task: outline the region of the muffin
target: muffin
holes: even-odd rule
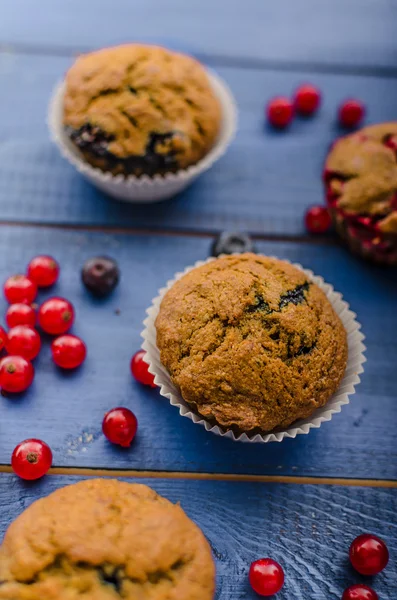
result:
[[[397,122],[374,125],[342,138],[334,144],[327,158],[324,173],[327,202],[338,232],[346,240],[353,251],[376,262],[397,265]]]
[[[195,164],[206,155],[216,142],[221,126],[221,107],[203,66],[191,57],[154,46],[131,44],[101,50],[79,57],[66,75],[63,109],[63,125],[68,136],[91,165],[112,174],[153,176],[177,171]]]
[[[214,593],[214,566],[209,546],[199,528],[191,522],[180,507],[172,504],[144,485],[123,483],[116,480],[88,480],[61,489],[34,503],[9,527],[0,550],[0,599],[9,600],[112,600],[119,598],[136,600],[212,600]]]
[[[162,363],[187,404],[209,423],[234,432],[252,434],[283,430],[297,420],[307,418],[318,408],[323,406],[337,389],[345,370],[347,359],[347,338],[345,329],[322,290],[307,278],[306,274],[290,264],[273,258],[247,253],[219,258],[189,272],[176,282],[163,298],[156,321],[157,345]]]

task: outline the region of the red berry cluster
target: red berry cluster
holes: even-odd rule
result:
[[[389,555],[388,549],[384,541],[374,535],[367,534],[363,534],[354,539],[350,547],[349,555],[352,566],[362,575],[375,575],[381,572],[388,565]],[[271,596],[280,591],[283,586],[285,577],[283,569],[279,563],[270,558],[263,558],[253,562],[250,567],[249,574],[249,582],[254,591],[259,595],[265,597]],[[362,584],[356,584],[347,588],[343,593],[341,600],[378,600],[378,596],[372,588]]]
[[[321,93],[318,87],[311,84],[306,84],[299,87],[295,92],[292,100],[284,96],[275,97],[270,100],[266,108],[267,117],[271,125],[277,128],[284,128],[288,126],[293,119],[295,114],[299,114],[306,117],[314,114],[320,106],[321,102]],[[353,99],[348,99],[341,104],[338,109],[338,119],[341,126],[348,128],[358,126],[363,119],[365,114],[365,107],[360,101]]]

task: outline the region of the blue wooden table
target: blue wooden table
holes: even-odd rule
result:
[[[246,581],[250,561],[268,555],[283,563],[287,581],[279,600],[338,600],[345,586],[365,580],[348,568],[347,551],[352,538],[366,530],[385,538],[392,557],[388,568],[372,582],[382,600],[397,599],[397,369],[397,271],[367,264],[351,256],[332,235],[312,239],[303,229],[303,215],[307,205],[322,202],[321,167],[330,142],[340,133],[335,122],[336,105],[345,97],[355,95],[368,105],[367,123],[397,118],[397,0],[245,0],[167,0],[104,0],[14,1],[0,3],[0,279],[23,269],[33,254],[52,253],[60,262],[63,274],[54,292],[72,299],[78,316],[73,329],[88,344],[88,359],[81,370],[65,375],[54,369],[47,339],[36,363],[37,377],[29,392],[15,399],[0,396],[0,527],[2,535],[10,522],[35,499],[86,476],[114,476],[143,481],[173,501],[177,501],[202,528],[212,545],[218,572],[217,600],[255,599]],[[298,262],[322,276],[339,290],[357,313],[367,339],[367,362],[361,383],[349,406],[318,430],[292,440],[264,445],[242,444],[214,436],[180,416],[158,392],[133,382],[129,372],[129,358],[138,349],[145,311],[156,292],[175,272],[207,256],[214,233],[226,229],[239,229],[255,234],[259,251]],[[117,204],[94,189],[62,159],[49,140],[45,119],[51,90],[80,51],[132,40],[161,43],[196,55],[227,80],[239,104],[240,121],[237,139],[224,158],[184,193],[169,202],[148,207]],[[312,81],[323,90],[324,102],[319,115],[310,121],[297,119],[288,133],[273,132],[264,126],[263,107],[271,95],[290,92],[302,81]],[[54,468],[44,480],[27,485],[10,473],[10,456],[16,444],[29,436],[46,440],[54,451]],[[78,273],[86,257],[108,253],[118,260],[122,273],[121,285],[107,301],[94,301],[82,287]],[[129,451],[109,445],[100,433],[103,412],[116,405],[129,406],[138,416],[140,433]]]

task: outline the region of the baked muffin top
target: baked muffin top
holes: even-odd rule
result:
[[[0,550],[0,598],[6,600],[114,600],[121,597],[127,600],[212,600],[214,591],[214,567],[209,546],[202,533],[177,504],[173,505],[146,486],[102,479],[85,481],[61,489],[33,504],[9,527]]]
[[[324,405],[337,388],[343,376],[347,360],[347,343],[345,329],[325,295],[303,272],[288,263],[273,258],[247,253],[217,259],[191,271],[176,282],[163,298],[156,322],[157,342],[162,362],[187,403],[208,421],[238,432],[266,432],[287,427],[297,419],[307,417],[317,408]]]
[[[191,57],[154,46],[131,44],[101,50],[79,57],[66,75],[66,87],[64,97],[64,126],[74,142],[83,151],[89,152],[92,158],[107,158],[120,163],[132,157],[144,157],[149,164],[142,166],[142,172],[148,172],[152,162],[154,172],[174,171],[196,163],[211,149],[219,133],[221,120],[221,108],[205,70],[200,63]]]
[[[329,188],[329,193],[335,201],[336,207],[349,215],[367,215],[378,218],[377,226],[382,233],[397,233],[397,121],[370,126],[338,140],[332,148],[326,162],[325,178]]]

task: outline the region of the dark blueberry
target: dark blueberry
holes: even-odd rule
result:
[[[82,270],[82,280],[87,289],[96,296],[103,297],[111,293],[118,284],[120,276],[120,272],[117,263],[111,258],[102,256],[88,259],[85,263]]]
[[[248,235],[241,233],[223,232],[213,241],[211,248],[211,255],[216,257],[222,254],[229,254],[251,252],[256,252],[254,244],[252,240]]]

